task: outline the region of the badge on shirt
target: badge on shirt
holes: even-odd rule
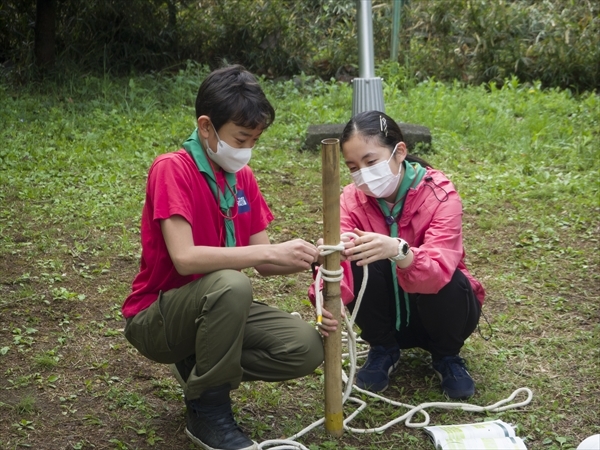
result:
[[[237,193],[237,200],[238,212],[241,213],[249,212],[250,210],[250,206],[246,198],[243,190],[238,188]]]

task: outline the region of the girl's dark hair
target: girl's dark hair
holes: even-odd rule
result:
[[[274,109],[266,97],[256,78],[241,65],[231,65],[216,70],[210,73],[200,85],[195,104],[196,119],[202,115],[208,115],[217,131],[225,124],[230,121],[239,126],[253,129],[258,127],[267,128],[275,120],[275,113]]]
[[[343,148],[344,143],[356,134],[360,135],[364,140],[369,141],[374,140],[382,146],[388,147],[391,153],[395,147],[400,142],[404,142],[404,138],[401,130],[396,121],[384,113],[373,110],[356,114],[347,124],[344,129],[340,138],[340,147]],[[425,167],[432,167],[428,162],[418,156],[407,154],[406,160],[410,162],[416,162]]]

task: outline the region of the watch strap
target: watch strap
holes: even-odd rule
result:
[[[394,261],[395,262],[400,261],[406,258],[410,249],[409,245],[408,244],[404,239],[400,238],[395,238],[398,242],[398,254],[395,256],[389,258],[390,261]]]

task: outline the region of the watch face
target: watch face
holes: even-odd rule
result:
[[[407,255],[409,250],[409,246],[408,243],[405,242],[401,249],[402,254]]]

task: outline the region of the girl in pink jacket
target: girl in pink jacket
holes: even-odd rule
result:
[[[341,232],[355,232],[360,237],[346,242],[342,257],[345,272],[342,287],[343,302],[352,310],[362,281],[364,266],[368,264],[368,282],[356,321],[362,332],[361,337],[371,345],[367,360],[357,374],[356,385],[375,392],[387,389],[390,374],[398,367],[401,349],[419,347],[431,352],[433,369],[440,378],[443,391],[449,398],[468,398],[474,394],[475,385],[459,353],[465,341],[476,328],[485,294],[483,287],[469,272],[464,263],[464,250],[462,240],[462,203],[454,186],[442,172],[433,169],[422,159],[409,155],[400,129],[394,120],[382,112],[370,111],[355,115],[344,129],[340,142],[344,161],[351,173],[354,183],[345,187],[341,196]],[[335,329],[337,324],[328,312],[324,312],[322,333]]]

